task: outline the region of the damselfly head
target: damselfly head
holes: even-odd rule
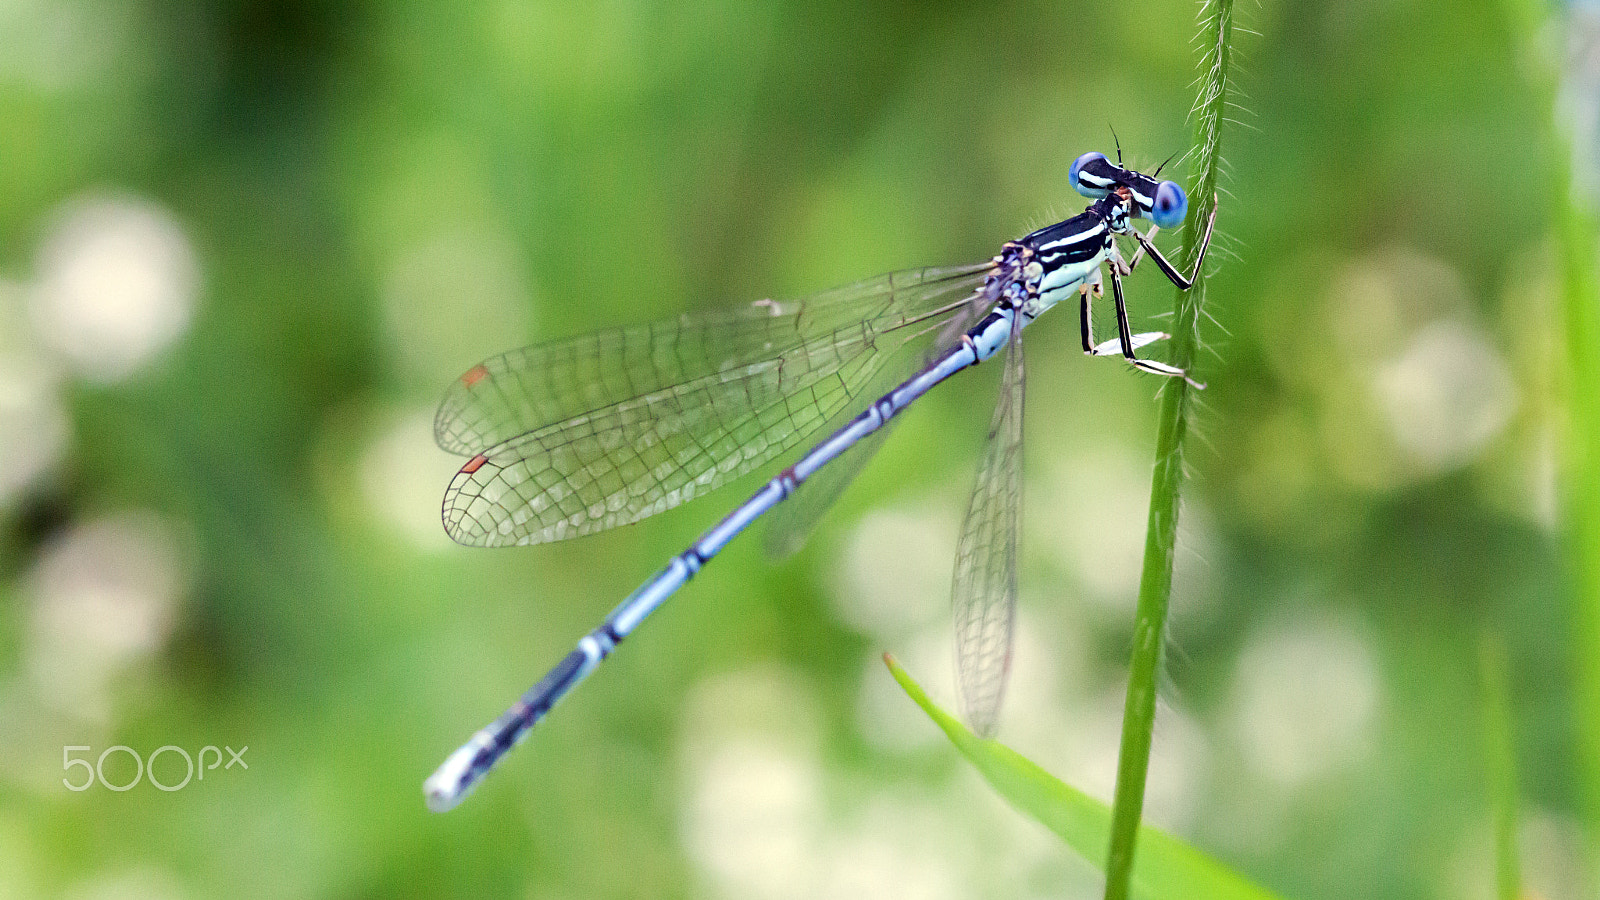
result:
[[[1084,196],[1099,200],[1114,192],[1129,202],[1131,216],[1148,218],[1160,228],[1170,228],[1182,223],[1187,211],[1187,198],[1181,186],[1172,181],[1158,181],[1150,176],[1113,164],[1100,152],[1088,152],[1076,158],[1069,172],[1069,177],[1077,191]]]

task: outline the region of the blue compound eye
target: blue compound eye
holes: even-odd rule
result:
[[[1077,191],[1084,196],[1094,199],[1104,198],[1114,182],[1107,171],[1111,167],[1103,153],[1096,152],[1088,152],[1076,158],[1069,171],[1069,179]],[[1085,167],[1089,167],[1090,171],[1086,172]]]
[[[1158,185],[1150,215],[1151,222],[1162,228],[1169,229],[1182,223],[1186,215],[1187,207],[1187,198],[1181,187],[1173,181],[1164,181]]]

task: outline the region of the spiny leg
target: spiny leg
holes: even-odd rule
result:
[[[1185,277],[1159,252],[1150,239],[1159,229],[1153,225],[1148,234],[1143,234],[1135,229],[1130,232],[1140,246],[1133,259],[1128,265],[1129,271],[1138,261],[1143,253],[1148,252],[1165,276],[1181,290],[1187,290],[1191,288],[1203,264],[1212,237],[1219,201],[1214,193],[1212,210],[1209,215],[1201,246],[1193,270]]]
[[[1182,377],[1197,388],[1204,386],[1187,377],[1184,370],[1161,362],[1139,358],[1135,353],[1135,344],[1130,332],[1121,281],[1117,266],[1113,265],[1110,269],[1114,300],[1118,321],[1122,353],[1129,363],[1144,371],[1171,377]]]
[[[1127,263],[1127,272],[1130,274],[1137,265],[1143,258],[1145,251],[1143,243],[1139,243],[1133,255]],[[1159,226],[1152,224],[1150,228],[1143,236],[1145,241],[1153,242],[1154,236],[1161,230]]]
[[[1081,303],[1081,334],[1084,353],[1090,355],[1097,355],[1098,349],[1093,338],[1092,315],[1092,298],[1103,295],[1103,290],[1100,272],[1097,268],[1092,277],[1092,281],[1087,281],[1080,287]]]
[[[1085,283],[1080,289],[1081,301],[1081,332],[1084,351],[1089,356],[1104,356],[1122,353],[1121,336],[1098,344],[1094,340],[1092,321],[1092,301],[1103,296],[1103,280],[1101,272],[1097,269],[1092,276],[1092,280]],[[1134,350],[1170,336],[1162,331],[1132,334],[1131,344]]]
[[[1123,267],[1119,256],[1113,246],[1110,258],[1110,275],[1113,287],[1114,301],[1120,345],[1123,355],[1131,361],[1136,359],[1121,281],[1122,275],[1120,271]]]
[[[1119,354],[1129,355],[1134,350],[1170,336],[1163,332],[1151,332],[1130,334],[1124,317],[1119,317],[1118,337],[1099,343],[1094,342],[1091,321],[1091,311],[1092,299],[1103,295],[1103,280],[1101,271],[1097,269],[1093,274],[1092,281],[1080,289],[1082,293],[1082,331],[1085,353],[1094,356],[1105,356]],[[1120,259],[1113,255],[1108,261],[1115,276],[1122,266]]]

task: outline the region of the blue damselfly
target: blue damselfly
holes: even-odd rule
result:
[[[649,615],[750,524],[776,507],[778,542],[802,534],[880,445],[894,416],[943,380],[1006,349],[1001,392],[959,539],[953,585],[959,679],[965,715],[980,734],[993,731],[1009,667],[1016,584],[1024,376],[1021,333],[1028,324],[1063,299],[1079,298],[1083,349],[1091,355],[1119,355],[1144,372],[1187,378],[1181,369],[1137,356],[1137,349],[1167,335],[1130,332],[1120,281],[1146,253],[1177,287],[1188,290],[1203,261],[1216,211],[1214,199],[1194,271],[1184,276],[1153,246],[1154,233],[1184,222],[1188,202],[1180,186],[1113,164],[1101,153],[1088,153],[1075,160],[1068,176],[1078,192],[1095,200],[1083,213],[1011,242],[985,264],[892,273],[794,302],[761,301],[740,309],[683,316],[524,348],[475,365],[452,386],[435,417],[436,439],[444,449],[471,457],[448,486],[443,505],[444,528],[460,543],[484,546],[532,544],[578,537],[655,515],[766,464],[828,425],[832,434],[786,468],[627,598],[510,709],[453,753],[423,785],[429,807],[440,812],[458,804],[509,749]],[[1111,276],[1118,336],[1097,345],[1091,326],[1091,300],[1102,293],[1102,267]],[[1120,234],[1138,245],[1126,260],[1113,239]],[[1146,234],[1133,227],[1137,217],[1154,223]],[[798,503],[778,505],[806,484]]]

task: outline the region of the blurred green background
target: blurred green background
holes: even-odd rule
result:
[[[779,563],[736,543],[553,716],[463,808],[430,815],[420,782],[463,738],[498,713],[619,600],[754,486],[756,478],[654,520],[575,543],[485,552],[451,545],[438,526],[439,497],[459,462],[431,440],[431,409],[451,379],[483,357],[535,340],[767,296],[796,296],[888,270],[990,257],[1002,242],[1077,211],[1069,163],[1116,129],[1132,164],[1149,167],[1188,145],[1196,3],[135,3],[128,0],[12,0],[0,5],[0,897],[1097,897],[1097,874],[1049,835],[1003,806],[896,689],[876,659],[891,649],[947,704],[952,702],[948,568],[994,390],[995,371],[963,375],[909,414],[888,446],[798,555]],[[1476,645],[1486,629],[1508,647],[1526,880],[1539,897],[1579,895],[1582,839],[1557,481],[1548,114],[1494,8],[1464,0],[1246,3],[1188,488],[1167,689],[1150,785],[1150,816],[1289,897],[1488,897],[1494,882]],[[1030,331],[1026,539],[1017,661],[1000,737],[1076,786],[1109,797],[1146,506],[1158,380],[1079,351],[1069,313]],[[70,757],[97,760],[108,747],[249,748],[180,790],[80,791]],[[1545,35],[1581,116],[1592,115],[1597,11],[1578,7]],[[1137,327],[1171,308],[1171,287],[1152,268],[1130,282]],[[106,781],[126,784],[132,754],[105,757]],[[162,783],[181,780],[174,751],[154,766]]]

